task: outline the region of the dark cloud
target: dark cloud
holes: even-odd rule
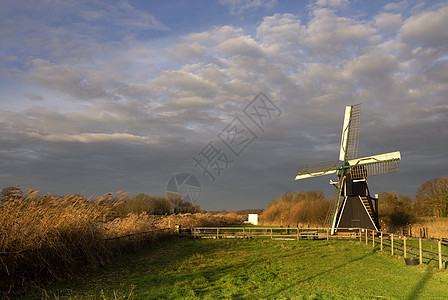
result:
[[[38,189],[46,192],[100,194],[122,189],[134,193],[162,194],[170,177],[179,172],[191,172],[201,181],[203,192],[198,204],[207,209],[233,209],[261,207],[280,194],[289,191],[322,190],[330,197],[332,193],[329,176],[294,182],[297,164],[338,159],[344,109],[346,105],[362,103],[361,131],[359,157],[401,150],[402,158],[400,173],[371,179],[369,183],[373,193],[393,191],[412,196],[423,182],[447,173],[448,160],[445,155],[448,140],[447,71],[447,53],[445,31],[440,29],[446,18],[446,6],[438,6],[407,17],[406,5],[389,5],[383,8],[395,14],[380,12],[367,19],[347,15],[348,1],[319,1],[316,5],[308,5],[309,20],[300,15],[275,13],[262,17],[254,30],[225,25],[167,40],[140,40],[132,35],[117,41],[103,41],[97,36],[105,25],[101,21],[112,15],[118,16],[114,26],[122,26],[124,31],[167,29],[149,13],[136,11],[128,2],[112,5],[96,1],[105,11],[85,7],[77,12],[82,24],[56,27],[54,19],[43,23],[28,15],[15,32],[13,21],[1,30],[8,46],[0,46],[10,64],[22,64],[16,72],[17,99],[30,99],[32,104],[14,111],[0,111],[0,161],[3,167],[0,176],[3,185]],[[257,138],[238,156],[234,155],[218,137],[237,114]],[[210,141],[229,156],[231,161],[213,183],[193,161]],[[263,90],[281,111],[259,129],[244,113],[243,109]],[[235,1],[224,4],[244,11],[256,2]],[[16,47],[11,38],[16,33],[26,49],[18,54],[11,50]],[[76,29],[81,27],[93,30],[84,36]],[[10,95],[0,98],[3,104],[12,99]],[[29,27],[31,35],[23,31]]]

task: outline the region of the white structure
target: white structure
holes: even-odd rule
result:
[[[258,225],[258,214],[248,214],[248,222],[254,225]]]

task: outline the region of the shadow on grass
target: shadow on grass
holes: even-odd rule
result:
[[[210,282],[213,282],[220,278],[224,274],[226,274],[228,270],[243,268],[248,269],[253,266],[266,262],[266,257],[260,257],[249,259],[251,260],[245,260],[238,262],[228,261],[227,264],[223,265],[208,266],[205,270],[198,270],[198,272],[194,274],[187,274],[179,276],[173,279],[174,281],[181,280],[197,275],[203,276],[205,278]],[[286,259],[300,255],[296,252],[290,252],[292,253],[278,254],[275,255],[275,259]],[[219,249],[223,249],[223,245],[218,245]],[[206,254],[205,252],[201,251],[200,254]]]
[[[419,293],[424,287],[432,276],[433,273],[430,267],[428,266],[426,271],[424,275],[420,280],[415,286],[407,298],[407,299],[411,300],[418,299],[419,297]]]
[[[263,298],[268,298],[277,296],[289,289],[294,287],[299,284],[305,282],[310,281],[320,276],[328,273],[342,268],[350,264],[364,259],[372,255],[378,251],[374,249],[368,253],[360,257],[351,260],[345,263],[336,266],[318,273],[312,276],[310,276],[304,279],[298,280],[294,282],[267,295],[263,296]]]
[[[120,282],[116,280],[118,272],[120,278],[128,273],[143,273],[147,269],[147,265],[157,268],[161,266],[168,267],[175,265],[180,265],[195,253],[205,253],[214,252],[221,247],[213,243],[204,244],[199,247],[195,241],[182,237],[171,236],[162,241],[159,241],[145,248],[139,248],[122,255],[115,261],[107,265],[97,269],[91,269],[83,273],[76,274],[73,278],[66,279],[54,284],[50,284],[30,290],[28,294],[23,294],[21,299],[46,299],[42,293],[48,293],[70,298],[70,296],[65,294],[74,291],[76,300],[76,292],[82,293],[91,289],[100,290],[105,286],[109,285],[113,286]]]

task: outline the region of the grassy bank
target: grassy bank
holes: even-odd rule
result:
[[[22,299],[39,299],[43,296],[52,299],[198,299],[253,299],[266,298],[270,299],[295,298],[303,299],[334,298],[360,298],[415,299],[419,298],[446,299],[446,288],[448,284],[448,274],[421,266],[406,266],[401,258],[392,257],[353,241],[302,241],[240,240],[196,240],[181,238],[174,238],[148,249],[123,257],[117,264],[108,266],[69,283],[48,288],[44,291],[29,295]]]

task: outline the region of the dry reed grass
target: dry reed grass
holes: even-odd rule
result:
[[[191,214],[191,213],[171,215],[165,218],[160,219],[157,225],[159,227],[172,227],[175,225],[179,225],[183,228],[205,227],[210,226],[226,226],[231,225],[242,224],[245,220],[246,216],[239,215],[235,212],[228,212],[226,213],[220,213],[216,214],[206,213],[199,213]]]
[[[0,204],[0,297],[11,297],[20,293],[31,286],[38,286],[72,276],[86,268],[98,267],[109,262],[118,255],[142,244],[146,245],[167,236],[168,232],[161,229],[180,224],[184,228],[199,226],[219,226],[243,223],[243,217],[233,213],[213,215],[209,213],[201,214],[182,214],[165,217],[159,217],[146,214],[130,214],[125,218],[120,218],[102,224],[103,217],[121,203],[115,199],[123,200],[124,196],[118,197],[121,191],[114,194],[108,193],[95,199],[86,199],[81,195],[57,196],[37,196],[38,191],[26,190],[25,195],[16,195]]]
[[[109,261],[110,254],[104,240],[104,231],[96,225],[97,220],[111,208],[104,202],[105,197],[90,201],[79,195],[59,196],[36,196],[37,191],[27,190],[23,196],[4,201],[0,207],[0,226],[2,233],[0,237],[0,288],[2,292],[12,292],[20,290],[30,285],[38,285],[45,282],[53,281],[72,274],[84,266],[99,266]]]
[[[439,220],[435,219],[437,220],[432,220],[423,222],[419,222],[411,225],[411,232],[415,235],[419,235],[421,230],[426,229],[428,229],[429,236],[432,238],[440,239],[441,238],[448,238],[448,221]]]
[[[156,225],[158,218],[154,216],[143,213],[139,214],[129,213],[126,218],[117,218],[111,221],[104,224],[106,238],[112,238],[127,235],[135,234],[145,232],[153,231],[159,228]]]
[[[319,226],[323,226],[329,209],[330,209],[330,201],[323,199],[307,199],[296,202],[285,201],[273,203],[264,210],[260,217],[259,224],[266,226],[283,226],[300,227],[304,225],[314,227]]]

